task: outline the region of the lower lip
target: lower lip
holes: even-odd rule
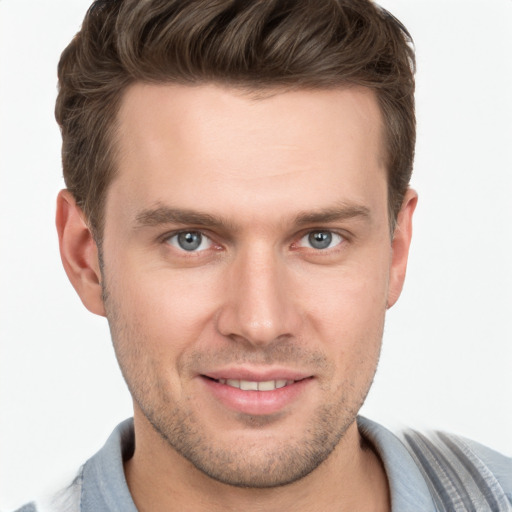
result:
[[[313,378],[307,378],[281,388],[270,391],[244,391],[208,378],[201,375],[201,379],[211,394],[218,400],[228,408],[241,413],[252,415],[269,415],[281,412],[288,406],[298,399],[312,382]]]

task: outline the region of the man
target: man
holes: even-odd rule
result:
[[[511,460],[473,443],[443,435],[433,441],[408,433],[409,450],[385,429],[357,415],[371,384],[379,356],[385,311],[397,301],[403,284],[417,196],[408,186],[414,150],[414,60],[407,31],[388,13],[366,1],[227,2],[95,1],[80,32],[62,55],[57,116],[63,135],[63,162],[67,188],[58,197],[57,224],[64,268],[87,309],[109,319],[115,351],[134,402],[134,419],[119,426],[102,450],[85,464],[74,483],[48,506],[49,510],[405,510],[509,510]]]

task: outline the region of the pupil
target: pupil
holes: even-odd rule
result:
[[[178,242],[181,248],[187,251],[191,251],[196,249],[200,246],[202,238],[200,233],[196,232],[186,232],[178,234]]]
[[[309,235],[309,241],[312,247],[319,249],[323,249],[328,248],[332,241],[332,234],[328,232],[314,232]]]

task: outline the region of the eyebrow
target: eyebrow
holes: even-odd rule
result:
[[[158,207],[143,210],[137,214],[135,218],[137,227],[153,227],[166,224],[173,224],[194,225],[211,228],[222,228],[231,231],[236,231],[237,227],[234,223],[221,217],[194,210],[182,209],[165,206],[156,206]],[[293,224],[299,226],[314,224],[322,224],[358,218],[369,221],[371,217],[370,209],[364,206],[351,204],[341,203],[341,205],[313,211],[309,211],[299,212],[294,219]]]
[[[367,221],[371,220],[371,214],[370,209],[365,206],[352,204],[341,203],[339,206],[332,207],[310,212],[306,211],[298,214],[295,219],[295,224],[299,225],[312,224],[320,224],[346,220],[356,218],[360,218]]]
[[[163,206],[159,206],[155,208],[143,210],[136,215],[135,221],[139,227],[150,227],[165,224],[180,224],[197,225],[214,228],[223,227],[233,227],[232,223],[220,217],[205,213],[193,210],[174,208]]]

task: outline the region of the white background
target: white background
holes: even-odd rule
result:
[[[380,369],[363,413],[393,428],[408,425],[424,428],[442,428],[466,435],[512,455],[512,267],[512,124],[512,0],[383,0],[383,4],[405,23],[415,38],[419,70],[417,80],[418,144],[413,186],[420,192],[408,278],[401,300],[389,314]],[[61,268],[53,222],[55,195],[62,186],[59,131],[52,116],[56,91],[56,66],[60,52],[78,29],[90,0],[0,0],[0,367],[0,508],[10,509],[35,494],[61,483],[103,444],[114,425],[131,414],[131,402],[112,353],[106,321],[85,311]]]

